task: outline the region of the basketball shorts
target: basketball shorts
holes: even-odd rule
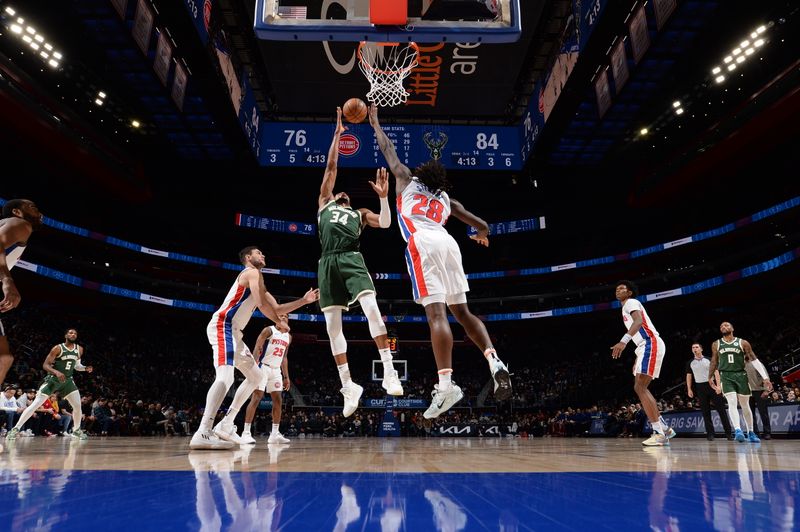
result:
[[[235,367],[243,371],[256,364],[255,360],[242,338],[242,331],[234,329],[228,325],[224,325],[221,327],[216,327],[216,321],[212,321],[207,328],[208,339],[212,347],[213,355],[213,363],[215,367],[230,365]]]
[[[746,371],[720,371],[720,375],[722,390],[723,394],[731,393],[735,392],[739,395],[751,395],[751,391]]]
[[[433,303],[461,304],[466,303],[466,294],[469,290],[469,285],[463,269],[461,252],[457,243],[448,233],[441,231],[419,231],[412,234],[409,240],[405,255],[408,271],[411,278],[413,299],[424,306]]]
[[[362,295],[375,292],[374,285],[361,253],[356,251],[349,251],[345,252],[325,255],[320,258],[318,268],[318,279],[320,294],[319,305],[323,311],[332,308],[340,308],[347,310]]]
[[[666,349],[665,343],[662,338],[656,335],[654,341],[645,335],[645,342],[635,348],[636,358],[633,372],[634,376],[640,374],[649,375],[654,379],[659,377],[661,367]]]
[[[71,377],[66,378],[65,382],[60,382],[58,378],[52,375],[48,375],[42,382],[38,390],[38,393],[44,395],[49,396],[55,393],[59,393],[59,397],[63,398],[73,392],[79,390]]]
[[[279,392],[283,391],[283,378],[281,368],[275,368],[265,365],[261,365],[262,379],[259,385],[259,389],[264,390],[266,393]]]

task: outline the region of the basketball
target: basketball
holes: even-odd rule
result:
[[[347,121],[354,124],[363,122],[368,113],[368,108],[365,102],[358,98],[351,98],[344,104],[343,111],[344,116]]]

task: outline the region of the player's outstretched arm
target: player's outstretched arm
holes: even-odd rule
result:
[[[388,228],[391,224],[391,211],[388,201],[388,171],[384,168],[379,168],[376,173],[376,178],[375,182],[369,181],[370,185],[379,197],[381,208],[380,213],[376,214],[368,209],[359,209],[362,215],[362,221],[371,227]]]
[[[346,130],[342,123],[342,111],[340,107],[337,107],[337,118],[336,127],[328,154],[327,163],[321,187],[318,201],[318,205],[320,209],[332,199],[337,175],[339,148],[341,134]]]
[[[274,297],[268,292],[265,293],[267,299],[276,310],[278,314],[288,314],[301,307],[319,300],[319,289],[314,289],[310,288],[304,295],[303,297],[283,304],[278,304]]]
[[[20,295],[11,276],[7,263],[5,250],[16,244],[26,242],[30,236],[33,230],[31,224],[22,218],[9,218],[0,229],[0,283],[2,287],[3,298],[0,302],[0,312],[6,312],[18,306],[21,299]]]
[[[369,120],[375,132],[377,141],[380,149],[385,158],[390,169],[396,180],[396,194],[399,196],[411,180],[412,175],[410,169],[400,161],[393,143],[385,133],[380,125],[378,118],[378,110],[376,105],[372,104],[369,109]]]
[[[461,221],[469,225],[477,230],[477,234],[470,237],[479,244],[488,247],[489,243],[488,235],[489,233],[489,227],[486,221],[469,211],[458,201],[451,198],[451,214]]]
[[[43,363],[42,367],[47,373],[57,377],[60,382],[65,382],[66,378],[64,374],[54,368],[53,364],[56,358],[60,351],[60,347],[56,344],[51,350]]]

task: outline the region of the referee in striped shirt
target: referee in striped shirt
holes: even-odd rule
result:
[[[711,413],[711,404],[713,401],[714,407],[718,414],[728,439],[732,440],[731,426],[720,391],[719,384],[710,383],[709,378],[710,360],[703,356],[702,346],[695,342],[692,346],[693,359],[686,366],[686,377],[687,393],[690,398],[694,398],[696,392],[704,420],[708,441],[714,440],[714,428]],[[714,382],[719,383],[720,378],[717,370]],[[692,379],[694,379],[695,387],[695,393],[692,388]]]

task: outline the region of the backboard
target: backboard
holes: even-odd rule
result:
[[[471,43],[503,43],[516,42],[521,34],[520,0],[492,0],[486,3],[492,7],[492,18],[475,17],[471,20],[445,19],[441,16],[436,16],[437,20],[431,20],[431,14],[438,0],[408,0],[406,23],[398,25],[376,25],[370,15],[370,0],[257,0],[254,29],[258,38],[268,40],[294,41],[409,42],[425,43],[446,42]]]

